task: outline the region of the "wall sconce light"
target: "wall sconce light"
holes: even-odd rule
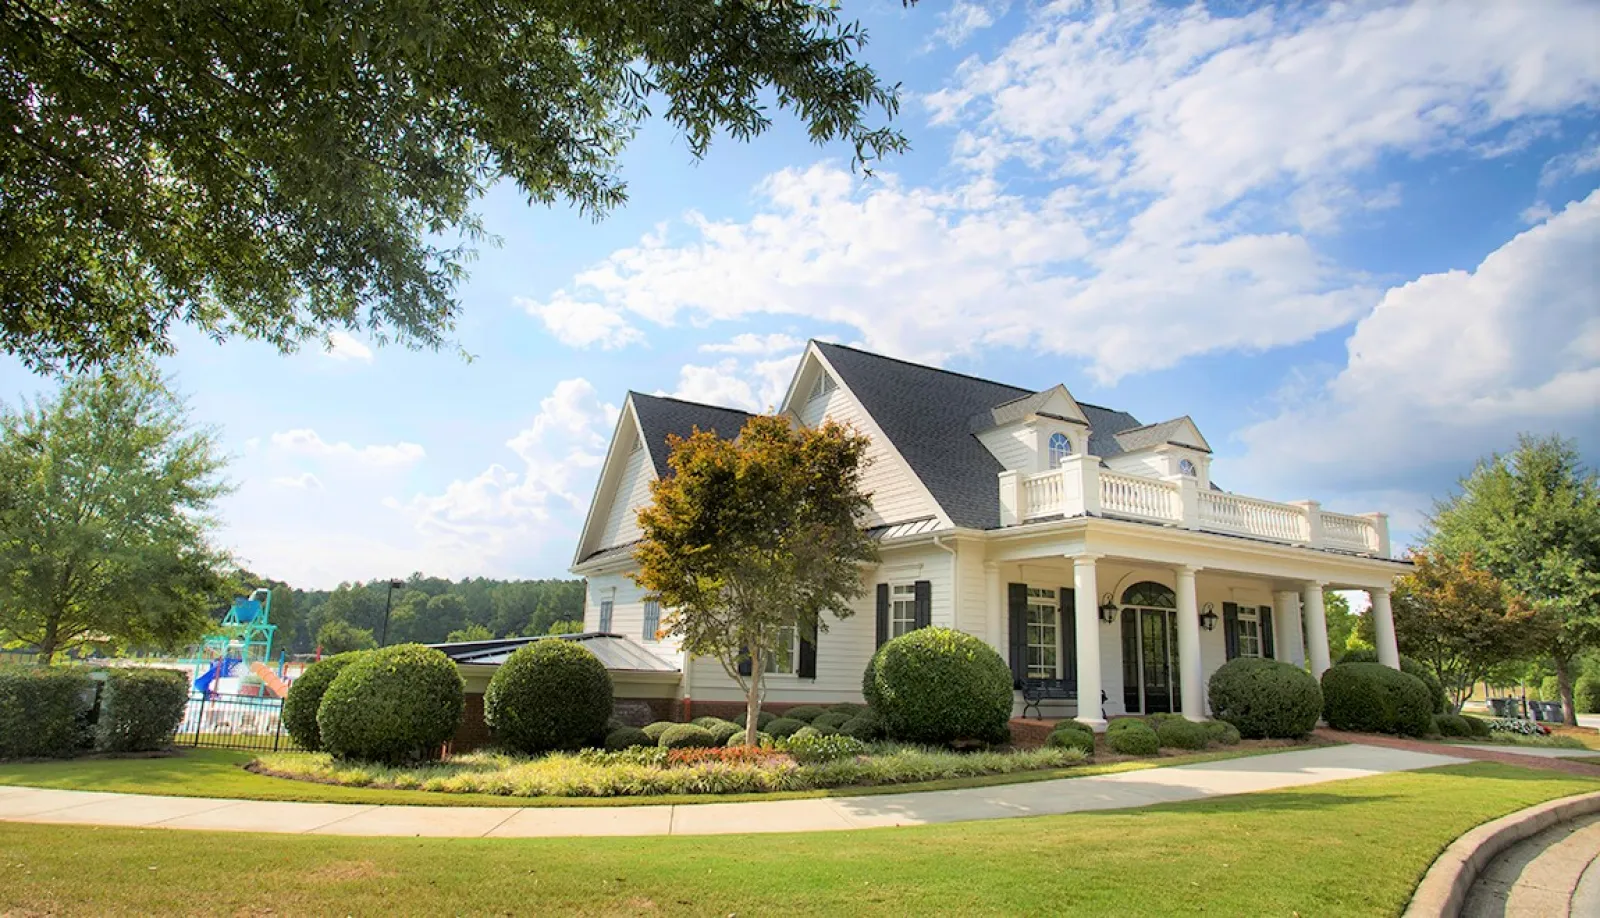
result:
[[[1099,608],[1099,616],[1101,621],[1108,624],[1115,621],[1119,611],[1118,608],[1112,600],[1112,594],[1108,592],[1103,595]]]
[[[1206,603],[1203,608],[1203,612],[1199,617],[1200,624],[1205,630],[1210,631],[1214,630],[1218,617],[1215,611],[1213,603]]]

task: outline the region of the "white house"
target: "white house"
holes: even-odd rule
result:
[[[872,441],[865,484],[873,503],[865,523],[881,542],[881,564],[864,572],[866,591],[851,618],[826,621],[821,634],[796,636],[789,662],[767,680],[769,704],[859,701],[862,669],[882,641],[930,624],[960,629],[989,643],[1010,662],[1017,689],[1016,712],[1102,723],[1107,715],[1176,711],[1194,720],[1206,717],[1205,685],[1210,673],[1235,654],[1310,664],[1315,676],[1330,666],[1323,589],[1368,591],[1384,663],[1398,665],[1389,600],[1391,581],[1409,566],[1391,559],[1385,514],[1335,514],[1310,501],[1279,503],[1224,490],[1213,484],[1212,449],[1190,417],[1144,425],[1127,413],[1076,401],[1064,385],[1036,392],[813,340],[807,347],[779,411],[802,425],[829,419],[852,425]],[[630,392],[608,451],[571,571],[588,578],[585,629],[636,639],[679,673],[670,690],[685,714],[741,711],[742,694],[716,662],[689,658],[655,635],[663,614],[630,579],[637,510],[649,497],[648,482],[667,471],[667,437],[702,429],[733,437],[748,415],[737,410]]]

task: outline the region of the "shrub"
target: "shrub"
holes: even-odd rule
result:
[[[1131,729],[1141,726],[1149,727],[1145,720],[1137,716],[1130,716],[1115,719],[1108,722],[1107,733],[1125,729]]]
[[[484,720],[493,731],[496,743],[512,751],[528,754],[580,748],[605,733],[605,727],[613,712],[613,689],[608,671],[591,651],[575,642],[556,639],[534,641],[514,651],[496,671],[484,696]]]
[[[1180,718],[1163,720],[1155,726],[1155,730],[1160,746],[1174,748],[1193,750],[1204,749],[1208,741],[1208,732],[1203,725]]]
[[[163,750],[172,745],[174,735],[183,719],[189,695],[189,680],[184,672],[171,669],[135,667],[107,670],[100,713],[95,728],[95,744],[97,749],[108,752],[142,752]]]
[[[1433,717],[1433,728],[1435,732],[1445,737],[1472,737],[1472,731],[1466,720],[1458,715],[1440,714]]]
[[[87,723],[94,691],[91,673],[84,668],[25,665],[0,666],[0,759],[40,757],[58,758],[74,756],[89,743]]]
[[[1479,738],[1489,737],[1492,731],[1487,720],[1475,715],[1462,714],[1457,716],[1467,725],[1471,736]]]
[[[716,745],[717,741],[711,732],[705,728],[690,723],[673,725],[662,733],[658,742],[659,746],[666,749],[695,748],[704,748]]]
[[[641,729],[650,737],[653,743],[658,742],[662,734],[668,729],[677,725],[675,722],[663,722],[650,723]]]
[[[870,706],[879,713],[891,738],[920,743],[947,743],[964,738],[1003,743],[1009,739],[1009,721],[1013,703],[1012,676],[1003,658],[983,641],[953,629],[926,627],[887,642],[877,651],[863,678],[872,685],[868,695]]]
[[[1144,718],[1147,724],[1154,729],[1167,722],[1178,720],[1185,720],[1182,714],[1171,712],[1157,712],[1149,715]]]
[[[773,736],[764,732],[757,732],[756,745],[763,748],[771,747],[775,741]],[[731,747],[745,745],[745,735],[742,730],[734,734],[727,739],[724,745]]]
[[[868,709],[865,705],[856,703],[844,702],[828,706],[828,712],[844,714],[850,717],[856,717]]]
[[[724,744],[731,735],[743,735],[745,728],[731,722],[723,720],[719,720],[709,725],[703,725],[712,735],[718,745]]]
[[[769,726],[771,722],[777,719],[777,716],[768,711],[763,710],[759,712],[757,720],[758,730],[764,730]],[[746,713],[742,712],[733,718],[732,722],[741,727],[747,726],[748,720]]]
[[[1585,676],[1578,679],[1574,687],[1574,705],[1578,713],[1600,713],[1600,679]]]
[[[1087,725],[1075,719],[1065,719],[1057,722],[1052,728],[1052,732],[1068,729],[1073,729],[1093,733],[1093,730]]]
[[[1145,756],[1157,753],[1160,743],[1157,733],[1149,725],[1139,721],[1132,721],[1128,725],[1114,731],[1108,731],[1106,739],[1108,746],[1118,754],[1134,756]]]
[[[652,746],[656,744],[643,729],[627,726],[623,726],[612,730],[606,735],[604,742],[604,748],[610,751],[618,751],[630,748]]]
[[[454,663],[440,651],[417,644],[402,644],[369,652],[345,666],[326,690],[317,717],[323,747],[335,757],[393,763],[431,756],[459,727],[464,706],[463,683]]]
[[[842,728],[844,724],[850,721],[856,715],[830,711],[819,716],[812,720],[812,725],[820,727],[825,726],[830,727],[836,730]]]
[[[769,734],[776,738],[781,738],[790,736],[809,725],[802,721],[788,718],[779,718],[768,723],[761,731]]]
[[[1550,731],[1535,722],[1518,718],[1492,718],[1487,723],[1491,736],[1496,733],[1502,733],[1526,736],[1545,736]]]
[[[780,744],[779,748],[789,753],[798,764],[805,765],[828,762],[857,757],[867,752],[866,744],[857,739],[842,735],[824,735],[820,734],[804,735],[805,731],[801,731]]]
[[[1423,736],[1432,727],[1433,701],[1427,686],[1421,679],[1377,663],[1341,663],[1324,673],[1322,681],[1326,720],[1334,729],[1358,732],[1389,733],[1413,736]]]
[[[826,708],[816,705],[800,705],[789,708],[782,713],[782,717],[812,723],[816,717],[829,713]]]
[[[1228,746],[1237,745],[1242,738],[1239,730],[1231,723],[1220,720],[1212,720],[1203,724],[1210,742]]]
[[[1213,717],[1232,724],[1244,738],[1296,738],[1309,734],[1315,727],[1324,707],[1323,693],[1316,680],[1304,671],[1290,664],[1271,660],[1241,657],[1226,663],[1211,676],[1208,685]]]
[[[364,651],[352,651],[331,656],[307,666],[290,685],[281,710],[282,725],[296,744],[307,751],[316,752],[322,749],[321,737],[317,721],[319,710],[325,691],[345,666],[359,658]]]
[[[840,728],[840,732],[866,742],[872,742],[883,738],[883,726],[880,718],[869,709],[860,714],[850,720]]]
[[[1431,713],[1448,713],[1450,705],[1448,697],[1441,683],[1430,669],[1409,656],[1401,655],[1399,659],[1400,671],[1411,675],[1423,681],[1429,692],[1432,706]],[[1347,652],[1339,661],[1339,665],[1358,663],[1379,663],[1376,650],[1356,649]]]
[[[1063,729],[1058,728],[1048,735],[1045,746],[1052,748],[1067,748],[1076,749],[1082,752],[1087,756],[1093,754],[1095,749],[1095,742],[1092,730],[1071,728]]]

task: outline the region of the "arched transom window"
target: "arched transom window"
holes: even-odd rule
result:
[[[1048,451],[1049,467],[1053,469],[1060,467],[1062,463],[1072,452],[1071,442],[1065,434],[1057,432],[1050,437],[1048,443]]]
[[[1155,582],[1143,581],[1129,586],[1122,596],[1122,605],[1150,608],[1176,609],[1175,593],[1171,588]]]

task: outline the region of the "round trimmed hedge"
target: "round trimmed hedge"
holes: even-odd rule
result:
[[[1211,676],[1208,687],[1213,717],[1231,723],[1244,738],[1297,738],[1309,734],[1315,727],[1324,707],[1323,692],[1314,678],[1296,666],[1273,660],[1240,657],[1226,663]]]
[[[774,737],[787,737],[808,726],[804,721],[788,718],[779,718],[770,722],[763,727],[758,726],[758,731],[767,733]]]
[[[851,702],[842,702],[828,706],[828,712],[844,714],[853,718],[868,709],[865,705]]]
[[[1074,720],[1068,720],[1057,723],[1047,738],[1046,746],[1053,748],[1077,748],[1086,755],[1093,755],[1095,748],[1095,739],[1093,731],[1086,726]]]
[[[741,746],[745,745],[745,732],[742,730],[728,738],[724,745],[731,747]],[[773,743],[774,738],[769,734],[762,732],[758,732],[756,739],[756,747],[761,748],[770,747]]]
[[[841,733],[866,742],[873,742],[883,738],[884,731],[882,721],[871,709],[866,709],[860,714],[852,718],[839,729]]]
[[[1200,724],[1179,718],[1164,720],[1157,724],[1155,730],[1161,747],[1195,750],[1204,749],[1208,742],[1208,733],[1205,727]]]
[[[402,644],[368,652],[346,665],[329,685],[319,706],[318,723],[323,748],[336,757],[393,764],[430,757],[454,734],[461,721],[464,705],[463,682],[454,663],[441,652],[418,644]]]
[[[849,722],[856,715],[830,711],[815,718],[811,721],[813,726],[827,726],[836,729],[842,728],[844,724]]]
[[[758,713],[757,722],[758,731],[766,729],[774,720],[778,719],[777,715],[773,714],[768,711],[763,710]],[[732,719],[732,722],[742,728],[747,726],[748,721],[747,712],[742,712]]]
[[[1433,728],[1435,732],[1446,738],[1469,737],[1473,734],[1467,722],[1461,716],[1448,714],[1438,714],[1433,716]]]
[[[710,730],[690,723],[672,725],[661,734],[658,745],[664,748],[708,748],[718,744]]]
[[[657,744],[641,729],[629,726],[623,726],[614,729],[607,733],[604,742],[604,747],[610,751],[619,751],[630,748],[652,746]]]
[[[1425,666],[1409,656],[1399,655],[1400,671],[1420,679],[1428,689],[1432,705],[1431,713],[1449,713],[1450,706],[1448,696],[1438,678]],[[1361,648],[1346,652],[1340,659],[1338,665],[1361,663],[1380,663],[1377,651]]]
[[[1332,667],[1323,674],[1324,716],[1332,728],[1344,731],[1424,736],[1432,726],[1433,699],[1427,685],[1419,678],[1377,663],[1351,663]]]
[[[1466,724],[1472,737],[1477,738],[1486,738],[1490,736],[1492,731],[1486,719],[1473,715],[1463,714],[1458,715]]]
[[[913,742],[943,744],[966,739],[1005,743],[1009,738],[1009,723],[1013,702],[1012,675],[1004,660],[990,646],[973,636],[951,629],[927,626],[885,643],[872,658],[863,677],[863,689],[870,706],[879,713],[891,738]]]
[[[1240,732],[1233,724],[1220,720],[1211,720],[1202,725],[1205,729],[1209,740],[1220,745],[1232,746],[1240,743],[1242,738]]]
[[[746,729],[729,721],[712,718],[716,723],[699,724],[711,734],[717,745],[723,745],[729,737],[736,734],[743,735]]]
[[[677,725],[675,722],[654,722],[642,728],[643,732],[650,737],[652,744],[657,743],[664,732],[668,729]]]
[[[1125,725],[1116,730],[1108,730],[1106,737],[1107,745],[1118,754],[1134,756],[1145,756],[1157,754],[1160,742],[1156,732],[1149,725],[1137,720],[1122,721]]]
[[[306,667],[290,685],[281,710],[282,725],[296,744],[307,751],[316,752],[322,749],[321,735],[317,721],[319,709],[327,688],[344,668],[367,651],[351,651],[330,656]]]
[[[800,720],[811,723],[818,717],[828,713],[826,708],[816,705],[800,705],[789,708],[782,713],[782,717],[791,719]]]
[[[484,698],[484,716],[497,744],[521,754],[537,754],[549,751],[580,748],[605,735],[607,724],[613,713],[613,689],[608,671],[593,653],[576,642],[557,639],[533,641],[516,650],[501,664],[490,682]]]

